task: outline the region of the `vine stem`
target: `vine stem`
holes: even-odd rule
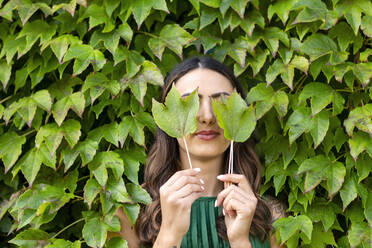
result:
[[[76,224],[84,220],[84,218],[82,218],[70,224],[62,229],[51,238],[52,239],[56,238],[56,237],[67,229]]]
[[[6,101],[10,99],[12,96],[13,95],[9,96],[1,100],[0,99],[0,104],[1,104]]]
[[[193,167],[192,166],[191,159],[189,154],[188,147],[184,136],[183,139],[185,146],[187,154],[188,159],[190,166],[191,170]]]

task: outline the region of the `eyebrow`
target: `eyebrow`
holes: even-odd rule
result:
[[[213,94],[209,97],[216,98],[222,95],[230,96],[231,95],[227,92],[218,92]],[[182,95],[181,96],[181,97],[185,97],[190,95],[192,93],[186,93]],[[203,97],[199,94],[198,95],[199,97]]]

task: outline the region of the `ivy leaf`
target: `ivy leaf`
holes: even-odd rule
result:
[[[362,29],[364,34],[369,37],[372,37],[372,16],[364,15],[366,16],[363,16],[361,24],[361,29]]]
[[[314,142],[314,148],[315,150],[318,146],[323,140],[326,135],[327,132],[329,127],[329,118],[330,116],[328,111],[324,110],[314,116],[313,117],[313,125],[311,129],[310,133],[313,138]]]
[[[182,58],[182,47],[194,40],[195,38],[177,24],[167,24],[162,28],[158,37],[156,38],[149,38],[148,45],[154,54],[161,60],[165,47],[167,47],[178,55]]]
[[[238,13],[241,19],[244,19],[244,15],[246,7],[246,6],[248,3],[248,1],[244,0],[232,0],[231,2],[231,6],[236,12],[237,13]]]
[[[344,178],[346,174],[346,170],[343,164],[339,162],[333,162],[328,158],[323,155],[317,155],[317,156],[307,159],[303,161],[298,169],[298,174],[306,172],[306,175],[304,187],[304,191],[308,192],[315,188],[322,180],[327,180],[327,188],[330,198],[339,191],[344,181]]]
[[[12,66],[8,64],[5,60],[0,60],[0,80],[2,83],[4,91],[5,90],[9,81],[11,74],[11,70]]]
[[[84,203],[85,201],[88,205],[89,209],[91,208],[91,205],[93,201],[101,190],[102,188],[94,178],[90,178],[86,183],[84,189]]]
[[[50,244],[44,247],[46,248],[80,248],[81,246],[81,242],[78,240],[74,242],[73,243],[67,240],[59,239],[52,239]]]
[[[127,183],[126,186],[126,188],[129,194],[133,200],[139,203],[145,204],[149,204],[153,201],[152,200],[150,196],[141,186],[131,183]]]
[[[259,119],[266,113],[274,106],[280,116],[283,117],[287,113],[287,109],[289,101],[287,94],[285,92],[281,91],[274,92],[271,86],[266,87],[266,84],[261,83],[256,86],[252,88],[247,95],[246,102],[247,100],[247,104],[252,104],[250,103],[256,102],[255,110],[256,112],[256,119]]]
[[[40,90],[31,96],[32,100],[41,108],[49,113],[50,113],[52,105],[52,100],[48,90]]]
[[[64,63],[72,59],[76,59],[75,60],[73,68],[74,75],[77,75],[84,71],[89,65],[90,63],[94,66],[96,70],[100,70],[105,65],[106,61],[105,57],[104,57],[103,53],[98,50],[93,49],[91,46],[83,44],[72,44],[66,53],[64,57],[63,62]]]
[[[76,92],[59,100],[53,105],[52,112],[55,119],[58,125],[60,126],[64,120],[66,116],[69,109],[72,109],[81,119],[85,106],[85,100],[84,95],[80,92]]]
[[[151,62],[146,60],[142,63],[142,67],[140,72],[138,72],[134,78],[129,80],[129,86],[132,92],[136,98],[141,104],[143,107],[144,101],[144,97],[146,93],[147,89],[147,83],[150,83],[155,85],[162,86],[163,84],[163,77],[160,71],[156,65]]]
[[[271,20],[275,13],[278,17],[279,17],[283,24],[285,24],[288,19],[290,10],[291,10],[293,5],[298,1],[295,0],[291,0],[287,1],[277,1],[269,6],[267,16],[268,14],[268,19]]]
[[[107,242],[106,247],[109,248],[128,248],[128,245],[126,240],[125,240],[121,237],[113,237]]]
[[[76,120],[71,120],[73,119],[63,122],[63,123],[61,126],[62,131],[64,136],[66,140],[72,149],[77,143],[81,135],[81,130],[80,132],[81,127],[80,122]]]
[[[122,175],[124,171],[124,166],[123,162],[118,154],[112,151],[107,151],[109,152],[99,152],[95,157],[93,161],[88,164],[88,167],[91,172],[95,177],[98,183],[103,187],[105,187],[108,177],[107,168],[111,168],[115,178],[116,178],[117,181]]]
[[[371,66],[372,68],[372,62],[367,62],[369,63],[364,63],[354,64],[353,68],[353,72],[356,77],[361,83],[364,89],[369,83],[372,76],[372,71]]]
[[[344,100],[341,95],[328,85],[324,83],[316,82],[311,82],[313,83],[306,84],[306,85],[303,89],[298,98],[299,102],[301,102],[305,100],[306,99],[311,98],[311,103],[312,115],[316,115],[318,113],[323,109],[329,104],[333,101],[333,109],[337,108],[338,104],[339,104],[343,105],[344,101]]]
[[[0,157],[2,160],[4,164],[5,168],[5,174],[10,170],[15,163],[22,152],[22,145],[26,143],[26,138],[23,136],[18,136],[15,132],[11,131],[4,134],[0,137]]]
[[[128,217],[132,226],[134,225],[138,216],[140,211],[140,207],[138,203],[136,204],[124,204],[123,207],[124,211]]]
[[[328,245],[332,245],[336,246],[336,242],[335,242],[333,234],[331,230],[325,231],[323,229],[319,224],[315,224],[313,229],[311,241],[312,245],[314,245],[314,247],[325,247]]]
[[[123,203],[127,203],[131,202],[131,199],[130,199],[125,186],[123,179],[121,178],[117,181],[112,178],[109,178],[106,187],[106,191],[112,198],[114,200],[117,202]]]
[[[198,0],[202,3],[213,8],[217,8],[220,7],[221,1],[222,0]]]
[[[122,148],[128,135],[129,134],[137,144],[142,145],[144,145],[145,140],[144,131],[143,132],[144,125],[131,116],[125,116],[122,120],[118,127],[119,133],[119,142]]]
[[[297,233],[302,232],[306,235],[308,239],[312,239],[311,238],[313,227],[312,221],[305,215],[300,215],[293,217],[294,216],[285,217],[287,218],[282,218],[274,222],[274,228],[279,232],[281,243],[283,243]]]
[[[139,30],[143,22],[148,16],[150,13],[153,3],[152,1],[142,0],[138,0],[140,1],[134,1],[132,2],[132,6],[133,16],[138,26],[138,28]]]
[[[173,85],[167,96],[165,102],[165,106],[154,99],[152,101],[152,111],[156,124],[165,132],[172,137],[177,138],[181,138],[185,137],[190,134],[196,131],[197,125],[196,117],[199,106],[199,101],[197,91],[193,91],[190,95],[182,99],[179,93],[174,85]]]
[[[372,112],[372,104],[367,104],[361,107],[358,107],[350,111],[348,118],[344,121],[344,125],[349,136],[353,136],[353,130],[355,126],[360,130],[369,133],[372,137],[372,118],[371,120]]]
[[[349,231],[348,232],[348,239],[352,247],[357,247],[362,241],[366,239],[370,239],[371,235],[371,231],[370,228],[366,222],[353,222]],[[370,241],[366,240],[367,243]]]
[[[216,116],[219,126],[224,129],[224,135],[227,139],[232,140],[236,142],[243,142],[247,140],[253,131],[256,125],[256,120],[255,113],[253,107],[248,107],[244,100],[243,100],[235,90],[227,99],[220,101],[213,100],[212,102],[213,110]]]
[[[343,211],[345,211],[346,207],[358,196],[357,189],[357,184],[354,177],[347,177],[344,184],[343,185],[341,191],[340,189],[340,194],[343,204]]]
[[[313,120],[310,116],[310,109],[305,107],[299,107],[291,114],[285,126],[284,130],[285,132],[289,130],[289,139],[291,145],[301,134],[309,132],[312,129],[313,125]]]
[[[96,217],[92,218],[87,218],[86,222],[82,230],[82,235],[88,246],[93,247],[102,247],[105,243],[107,237],[108,225],[104,222],[102,221],[100,217]]]
[[[18,234],[17,235],[16,237],[8,242],[22,247],[36,247],[41,243],[46,243],[49,238],[49,234],[41,230],[37,229],[30,228],[25,230]]]
[[[23,174],[30,185],[32,185],[34,180],[38,173],[42,162],[41,156],[36,148],[34,148],[30,150],[24,155],[23,155],[21,159],[17,162],[16,167],[21,169]]]
[[[371,157],[372,155],[372,140],[370,136],[368,134],[360,132],[356,132],[358,133],[354,133],[353,138],[348,141],[350,149],[350,153],[354,159],[356,161],[360,153],[366,150],[370,155]]]

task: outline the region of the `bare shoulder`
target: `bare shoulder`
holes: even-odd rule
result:
[[[132,226],[129,219],[121,207],[119,208],[118,208],[115,214],[119,219],[120,220],[121,228],[120,232],[116,233],[109,232],[108,237],[109,238],[119,236],[123,238],[127,241],[128,245],[129,248],[139,248],[140,246],[139,239],[136,233],[134,226]]]
[[[271,196],[267,196],[269,197],[266,197],[267,203],[271,211],[272,215],[272,222],[273,222],[278,219],[284,217],[286,217],[286,207],[284,203],[275,198]]]

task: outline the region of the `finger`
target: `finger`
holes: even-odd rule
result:
[[[236,216],[238,211],[244,208],[245,207],[244,202],[243,202],[240,200],[231,196],[228,196],[225,200],[223,204],[223,208],[224,208],[226,214],[230,217]]]
[[[202,186],[198,184],[188,184],[182,187],[182,188],[175,192],[175,195],[177,199],[182,198],[184,198],[188,196],[193,193],[199,193],[205,190],[206,189]]]
[[[175,191],[179,190],[183,187],[188,184],[197,184],[201,186],[205,183],[200,179],[195,176],[189,176],[183,175],[173,184],[168,187],[169,190]]]
[[[250,193],[248,191],[248,193],[246,192],[242,189],[235,185],[231,185],[225,189],[218,194],[217,197],[216,202],[216,206],[218,206],[223,203],[225,199],[232,191],[236,191],[236,192],[240,193],[240,197],[245,198],[243,199],[247,200],[250,198],[246,195]]]
[[[174,184],[180,177],[185,176],[194,176],[200,173],[200,168],[195,168],[191,169],[187,169],[178,171],[172,175],[164,185],[168,186]]]
[[[218,181],[219,180],[227,183],[229,182],[237,184],[238,186],[248,190],[252,191],[252,189],[247,179],[244,175],[240,174],[224,174],[217,176]]]

